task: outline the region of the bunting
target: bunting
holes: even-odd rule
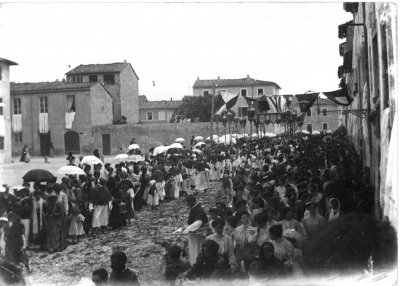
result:
[[[347,87],[342,88],[342,89],[330,92],[323,92],[323,93],[327,98],[336,103],[343,106],[347,106],[351,104],[352,103],[352,99],[349,94]]]
[[[319,93],[307,93],[303,94],[297,94],[295,95],[299,103],[301,112],[307,112],[318,98]]]

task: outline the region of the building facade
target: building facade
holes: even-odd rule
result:
[[[258,80],[250,78],[247,74],[247,78],[237,79],[220,79],[218,76],[218,79],[206,80],[200,80],[198,77],[193,86],[193,95],[197,96],[216,93],[217,94],[223,92],[238,94],[242,96],[253,97],[260,95],[279,95],[280,86],[274,82]]]
[[[99,64],[80,65],[66,73],[68,83],[94,83],[98,82],[102,83],[105,88],[112,95],[113,101],[113,123],[121,123],[123,115],[125,117],[127,123],[138,123],[139,119],[139,91],[138,82],[139,78],[130,63],[125,62],[121,63]]]
[[[173,115],[178,109],[182,103],[182,101],[174,101],[171,99],[170,101],[166,100],[162,101],[148,101],[146,96],[141,95],[139,100],[140,114],[140,123],[146,124],[169,123]]]
[[[113,97],[101,83],[71,83],[56,81],[57,82],[27,83],[11,84],[11,107],[13,135],[12,140],[12,149],[14,154],[20,153],[24,145],[28,146],[30,154],[43,156],[49,152],[50,141],[54,148],[54,154],[61,155],[70,152],[83,154],[92,152],[92,127],[99,125],[113,125]]]
[[[10,102],[10,66],[18,64],[6,59],[0,58],[0,164],[9,163],[12,159],[12,154],[11,125]]]
[[[398,87],[397,22],[397,7],[395,3],[362,2],[358,3],[344,3],[344,11],[352,13],[353,21],[339,25],[339,38],[346,39],[339,49],[340,53],[343,57],[343,65],[338,68],[338,75],[342,86],[347,88],[352,101],[342,116],[349,135],[359,152],[365,167],[370,167],[371,171],[370,178],[375,194],[375,214],[377,218],[388,219],[397,229],[397,197],[398,185],[397,181],[398,171],[396,163],[398,159],[397,146],[392,146],[397,138],[392,136],[393,132],[398,132],[392,127],[396,121],[396,99]],[[394,150],[393,154],[388,150]],[[344,45],[346,49],[342,49]]]
[[[314,131],[326,132],[327,130],[333,131],[340,127],[343,123],[339,118],[342,108],[335,103],[327,99],[322,98],[318,98],[318,101],[308,110],[303,123],[302,130],[306,130],[311,133]],[[288,109],[299,115],[301,112],[299,103],[295,95]]]

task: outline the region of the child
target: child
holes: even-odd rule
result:
[[[72,210],[72,217],[68,232],[68,235],[72,236],[72,241],[73,245],[78,243],[79,236],[85,235],[85,232],[83,228],[83,222],[85,221],[85,217],[81,214],[79,209],[76,205]]]
[[[156,209],[157,210],[159,203],[159,199],[155,180],[151,180],[149,183],[150,187],[148,193],[148,199],[147,204],[152,207],[151,208],[152,210]]]
[[[225,170],[223,176],[222,186],[224,194],[228,199],[229,203],[231,201],[234,195],[233,184],[232,178],[231,178],[229,170]]]

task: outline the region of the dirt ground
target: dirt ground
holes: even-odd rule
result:
[[[51,254],[30,249],[32,274],[26,275],[26,279],[29,285],[76,285],[83,277],[90,278],[93,270],[103,267],[110,271],[110,255],[116,250],[126,251],[128,258],[128,266],[139,271],[139,280],[142,285],[159,285],[160,275],[161,241],[168,241],[183,246],[187,240],[187,236],[171,233],[176,229],[184,225],[187,221],[189,211],[183,198],[160,205],[158,211],[153,211],[146,207],[141,212],[137,212],[137,219],[132,221],[126,228],[114,231],[110,230],[95,237],[90,236],[81,238],[78,245],[70,245],[62,252]],[[21,163],[15,158],[16,162],[0,166],[0,184],[7,183],[13,186],[20,185],[24,174],[31,169],[41,168],[48,170],[60,179],[61,175],[56,173],[59,168],[66,164],[65,157],[48,158],[50,163],[44,164],[44,158],[33,158],[30,163]],[[215,188],[207,194],[199,193],[199,200],[206,210],[215,204],[217,194]],[[110,162],[113,158],[106,158],[105,162]]]

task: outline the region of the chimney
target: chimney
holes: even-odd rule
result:
[[[170,100],[172,103],[173,100],[171,96]]]
[[[247,75],[247,79],[249,79],[250,78],[248,73]]]
[[[197,79],[198,80],[200,80],[198,76]]]
[[[220,76],[218,76],[218,80],[220,80]]]
[[[127,63],[127,60],[125,58],[124,63]]]

